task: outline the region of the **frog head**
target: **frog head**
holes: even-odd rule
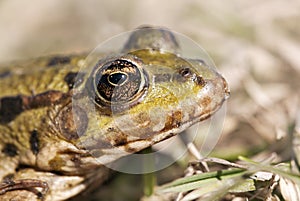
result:
[[[171,31],[161,28],[141,27],[132,33],[120,53],[100,59],[86,77],[86,82],[78,95],[73,96],[73,117],[77,121],[79,133],[77,138],[73,140],[77,147],[87,150],[102,163],[106,164],[130,153],[134,153],[179,133],[196,123],[208,118],[217,111],[228,96],[229,92],[225,79],[213,68],[200,59],[189,59],[181,56],[179,44]]]

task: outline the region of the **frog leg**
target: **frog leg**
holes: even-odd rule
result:
[[[86,184],[84,182],[84,178],[80,176],[76,176],[62,175],[51,172],[37,170],[33,168],[28,167],[19,170],[13,174],[13,178],[4,179],[3,184],[0,184],[0,200],[29,201],[53,201],[64,200],[72,197],[82,191],[86,188]]]
[[[0,169],[0,200],[10,200],[8,194],[12,195],[17,196],[18,192],[23,190],[28,191],[31,197],[35,194],[38,199],[41,200],[48,190],[48,185],[43,179],[31,177],[30,176],[24,177],[19,176],[19,171],[23,170],[19,166],[20,149],[17,144],[12,140],[10,140],[10,136],[8,127],[4,127],[0,125],[0,133],[3,138],[0,144],[0,162],[1,160]],[[42,189],[40,192],[38,188]],[[17,192],[16,194],[11,192]],[[18,200],[17,198],[12,200]]]
[[[11,191],[25,189],[32,192],[37,195],[38,198],[42,200],[43,200],[44,195],[46,194],[49,188],[47,182],[41,181],[42,180],[30,179],[14,180],[16,181],[10,180],[5,180],[3,184],[0,184],[0,195],[2,195],[9,191]],[[35,187],[39,187],[43,189],[42,191],[38,191]]]

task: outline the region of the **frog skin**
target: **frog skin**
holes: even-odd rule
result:
[[[82,71],[85,55],[45,57],[16,63],[0,68],[0,162],[0,200],[44,200],[48,201],[65,200],[82,192],[88,188],[104,181],[108,175],[109,169],[105,166],[128,154],[138,152],[156,143],[180,133],[192,125],[209,117],[217,111],[228,96],[229,92],[225,79],[213,68],[206,64],[201,60],[184,58],[180,57],[180,48],[174,35],[167,29],[145,27],[134,30],[119,53],[102,56],[94,67],[90,70]]]

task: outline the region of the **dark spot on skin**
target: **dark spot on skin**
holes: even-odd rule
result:
[[[13,97],[5,97],[0,99],[0,123],[7,123],[11,121],[24,110],[23,107],[23,101],[21,96],[17,96]]]
[[[0,74],[0,78],[4,78],[10,75],[12,73],[9,71],[5,71],[1,73]]]
[[[14,174],[10,173],[10,174],[5,175],[2,180],[3,183],[8,184],[13,184],[13,182]]]
[[[38,134],[37,130],[33,130],[32,132],[31,130],[30,137],[30,146],[31,150],[33,153],[33,154],[37,155],[39,151],[39,141]]]
[[[165,126],[162,130],[162,131],[166,131],[170,130],[174,128],[178,128],[182,123],[182,119],[183,115],[181,111],[176,111],[171,115],[167,116],[167,117],[166,121]]]
[[[14,144],[8,143],[7,143],[2,150],[2,151],[6,156],[13,157],[17,155],[18,154],[18,150],[16,146]]]
[[[179,128],[182,124],[181,122],[176,122],[175,127]]]
[[[61,100],[61,98],[69,96],[68,94],[65,94],[59,91],[57,91],[51,90],[53,91],[49,91],[33,96],[24,96],[20,95],[12,97],[4,97],[0,99],[0,123],[5,124],[3,123],[8,123],[13,120],[21,113],[25,110],[33,109],[47,106],[52,105],[60,100]]]
[[[70,160],[74,163],[75,167],[80,167],[81,163],[80,156],[78,155],[73,155],[71,159]]]
[[[18,164],[18,165],[15,170],[17,170],[14,172],[18,172],[23,170],[26,169],[30,168],[30,166],[25,164]]]
[[[59,101],[65,94],[59,91],[51,90],[46,92],[38,94],[34,96],[27,97],[23,97],[24,107],[26,109],[33,109],[48,106]]]
[[[173,124],[171,125],[174,127],[181,127],[179,126],[183,123],[182,122],[183,115],[181,111],[175,111],[172,115],[173,120]]]
[[[59,128],[60,130],[62,135],[68,140],[72,140],[77,139],[85,133],[88,125],[88,118],[86,113],[81,107],[74,105],[70,104],[61,110],[60,114],[58,116]]]
[[[204,86],[206,85],[206,81],[204,80],[202,76],[196,76],[194,79],[194,81],[197,85]]]
[[[64,81],[67,83],[70,90],[76,87],[81,86],[79,85],[83,83],[83,80],[85,73],[72,72],[68,73],[64,78]]]
[[[59,174],[59,171],[61,168],[62,167],[66,164],[66,161],[62,159],[59,155],[56,155],[53,159],[49,160],[49,162],[48,163],[51,168],[52,172],[54,171],[54,172]]]
[[[121,136],[115,139],[115,142],[114,146],[122,146],[127,144],[127,140],[126,136]]]
[[[53,66],[62,64],[66,64],[70,63],[71,60],[70,57],[64,56],[56,56],[52,58],[51,58],[48,63],[47,66]]]
[[[36,195],[38,198],[38,199],[42,199],[43,198],[43,194],[41,192],[37,192]]]

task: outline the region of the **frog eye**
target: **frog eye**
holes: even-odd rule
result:
[[[94,92],[94,99],[96,103],[100,106],[111,106],[113,110],[119,111],[124,109],[129,106],[133,106],[142,100],[147,90],[148,84],[148,76],[144,70],[142,69],[141,64],[130,59],[121,58],[103,62],[104,61],[99,61],[94,70],[92,77],[92,88]]]

